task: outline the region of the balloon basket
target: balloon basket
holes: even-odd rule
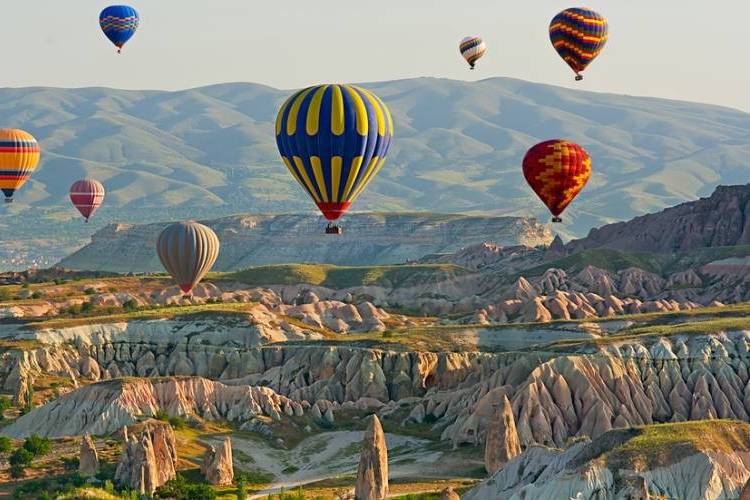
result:
[[[563,220],[559,217],[553,217],[552,220],[553,223],[561,223],[562,221]]]
[[[575,77],[575,81],[581,81],[583,80],[583,76],[581,75],[576,75]]]
[[[341,227],[337,225],[329,224],[328,224],[325,229],[325,234],[340,235],[343,231]]]
[[[4,202],[7,204],[8,203],[12,203],[13,201],[13,199],[11,198],[5,198]]]

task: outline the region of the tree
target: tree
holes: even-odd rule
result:
[[[12,445],[11,441],[8,437],[4,436],[0,436],[0,453],[8,453],[12,450]]]
[[[26,439],[23,445],[23,448],[30,452],[34,457],[42,456],[46,454],[50,451],[51,446],[51,442],[48,438],[43,438],[33,433],[31,436]]]
[[[236,477],[237,493],[236,492],[237,500],[247,500],[247,488],[246,481],[244,475],[241,474]]]

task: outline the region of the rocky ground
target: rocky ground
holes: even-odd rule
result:
[[[163,488],[209,488],[223,498],[235,498],[240,486],[260,498],[294,488],[311,498],[378,498],[410,494],[414,498],[649,498],[740,498],[750,473],[750,304],[750,246],[715,246],[716,237],[703,246],[681,244],[675,253],[625,252],[557,240],[545,248],[484,242],[400,265],[353,267],[306,265],[261,266],[237,272],[212,274],[187,299],[162,275],[125,276],[57,270],[5,274],[0,289],[0,435],[0,486],[33,499],[38,492],[88,487],[100,494],[128,487],[149,495]],[[51,450],[38,451],[45,438]],[[20,448],[35,450],[32,460]]]

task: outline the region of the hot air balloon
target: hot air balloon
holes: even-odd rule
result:
[[[6,198],[5,203],[13,202],[13,193],[24,184],[35,170],[38,164],[40,156],[40,149],[38,143],[32,135],[22,130],[16,129],[0,129],[0,186]]]
[[[470,69],[474,71],[476,62],[486,53],[486,46],[483,40],[477,36],[467,36],[461,40],[459,47],[461,54],[470,66]]]
[[[71,201],[75,207],[81,214],[87,223],[90,218],[103,202],[105,194],[104,186],[98,181],[93,179],[87,179],[74,182],[70,189],[69,196]]]
[[[549,32],[551,41],[555,49],[563,60],[571,67],[576,74],[575,81],[583,80],[581,73],[599,54],[603,50],[608,38],[608,24],[606,19],[594,11],[587,8],[569,8],[556,15],[550,23]]]
[[[130,6],[122,5],[114,5],[106,8],[101,12],[99,20],[101,28],[105,35],[118,49],[118,53],[120,53],[124,45],[135,33],[139,25],[139,16],[136,10]]]
[[[549,140],[533,146],[526,154],[523,160],[523,173],[528,183],[553,214],[552,222],[561,222],[560,215],[578,194],[587,182],[591,174],[591,160],[588,154],[580,145],[564,140]]]
[[[218,238],[211,228],[193,221],[173,223],[163,230],[158,238],[156,247],[158,255],[164,267],[175,280],[185,295],[189,296],[193,289],[211,268],[218,257],[220,245]]]
[[[315,86],[296,92],[282,106],[277,116],[276,127],[277,146],[284,162],[291,174],[314,201],[329,223],[326,229],[326,234],[341,234],[341,228],[331,223],[341,217],[367,185],[377,174],[384,163],[392,140],[393,123],[389,109],[376,95],[365,89],[349,85],[330,84]]]

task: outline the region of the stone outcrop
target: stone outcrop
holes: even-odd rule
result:
[[[617,453],[616,447],[638,434],[631,431],[612,431],[592,441],[586,439],[580,440],[564,450],[535,445],[530,447],[491,477],[462,496],[464,500],[503,500],[522,498],[532,500],[559,498],[633,500],[653,498],[707,499],[738,498],[750,475],[747,442],[738,441],[734,449],[712,442],[712,437],[730,436],[733,440],[738,423],[722,421],[714,424],[717,428],[726,427],[714,436],[707,436],[706,443],[679,443],[681,453],[665,453],[665,449],[643,450],[643,456],[629,458],[642,465],[648,463],[648,468],[637,472],[627,467],[623,468],[617,457],[608,456]],[[747,430],[742,430],[740,436],[747,437]],[[602,455],[602,450],[606,450],[608,455]]]
[[[90,434],[85,434],[81,442],[79,456],[79,466],[78,471],[80,475],[86,477],[95,476],[99,470],[99,460],[97,450],[93,439]]]
[[[458,494],[454,491],[452,487],[448,487],[441,492],[440,496],[440,500],[460,500],[460,498]]]
[[[355,499],[360,500],[384,500],[388,494],[388,453],[385,440],[385,436],[379,419],[376,415],[372,415],[363,439],[363,446],[359,463],[355,488]]]
[[[233,484],[234,476],[231,442],[230,438],[226,437],[222,444],[218,446],[210,445],[204,457],[201,467],[201,473],[209,484],[225,486]]]
[[[566,252],[570,253],[593,248],[608,248],[627,251],[672,252],[698,248],[743,245],[750,244],[750,185],[736,185],[734,186],[718,186],[710,197],[688,202],[666,209],[661,212],[637,217],[629,221],[610,224],[590,231],[586,238],[570,242],[566,247]]]
[[[145,423],[142,433],[137,437],[131,433],[129,440],[124,443],[122,454],[115,473],[115,483],[134,489],[141,494],[152,494],[159,486],[176,477],[175,466],[177,458],[174,433],[170,425],[165,422],[150,420]]]
[[[255,265],[312,262],[342,265],[363,265],[400,263],[416,259],[428,254],[452,252],[468,244],[481,243],[489,233],[502,245],[526,245],[532,247],[549,242],[553,239],[548,228],[534,219],[515,217],[479,217],[454,215],[448,218],[421,214],[373,214],[359,213],[349,216],[347,226],[350,230],[335,242],[322,233],[316,217],[307,215],[251,215],[227,217],[204,222],[222,237],[222,251],[214,267],[218,271],[240,270]],[[148,225],[114,224],[107,226],[92,236],[91,243],[60,262],[62,266],[73,269],[91,269],[118,272],[153,272],[162,270],[151,244],[165,227],[162,222]],[[103,258],[108,255],[119,255],[119,259]]]
[[[100,435],[108,434],[124,426],[134,424],[140,415],[156,415],[160,410],[170,415],[195,416],[210,420],[224,419],[235,422],[241,422],[249,420],[257,415],[267,415],[278,420],[287,405],[293,413],[301,415],[303,411],[300,404],[276,393],[270,388],[241,385],[228,385],[201,378],[115,380],[84,386],[31,411],[3,430],[3,434],[13,437],[26,437],[34,433],[46,437],[58,437],[78,435],[89,433]]]
[[[492,418],[490,426],[487,432],[485,448],[485,467],[489,475],[492,475],[505,465],[509,460],[520,454],[521,449],[516,430],[514,417],[510,402],[505,394],[500,403],[493,405],[494,414]]]

